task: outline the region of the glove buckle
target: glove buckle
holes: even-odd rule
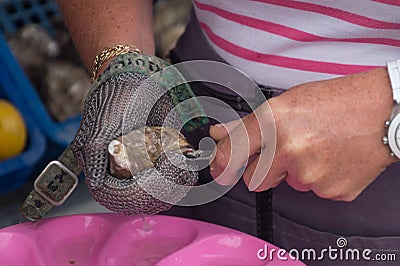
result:
[[[81,168],[73,155],[73,148],[74,142],[72,142],[56,161],[50,162],[34,182],[34,187],[28,195],[22,205],[20,212],[25,218],[31,221],[37,221],[44,217],[53,207],[62,205],[76,187],[78,183],[78,176],[81,172]]]
[[[46,167],[42,173],[37,178],[34,183],[34,190],[40,195],[54,206],[61,206],[70,195],[76,187],[78,183],[78,179],[76,175],[60,162],[58,161],[51,161]]]

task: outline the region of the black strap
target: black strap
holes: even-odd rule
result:
[[[258,237],[268,242],[273,242],[272,217],[272,189],[265,191],[256,193],[257,223],[257,237]]]

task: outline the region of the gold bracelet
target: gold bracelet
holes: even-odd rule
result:
[[[133,53],[143,54],[143,52],[136,47],[132,45],[124,45],[118,44],[112,47],[107,47],[96,56],[93,64],[92,73],[92,77],[91,82],[93,83],[97,76],[99,70],[104,63],[105,62],[110,59],[119,55],[128,53],[132,52]]]

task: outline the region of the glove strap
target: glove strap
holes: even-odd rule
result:
[[[96,78],[101,67],[106,61],[115,57],[119,55],[129,53],[129,52],[134,53],[138,53],[143,54],[143,52],[136,47],[132,45],[124,45],[118,44],[114,46],[106,48],[97,55],[93,64],[92,73],[92,77],[91,82],[93,83]]]
[[[137,53],[128,53],[117,56],[96,80],[91,91],[95,90],[103,83],[114,76],[123,73],[137,73],[145,75],[154,80],[165,88],[167,87],[173,103],[180,115],[181,121],[186,121],[183,130],[189,132],[193,131],[202,126],[206,125],[209,121],[202,107],[198,101],[186,80],[178,70],[178,69],[170,65],[165,61],[155,56],[151,56]]]
[[[73,154],[73,149],[74,141],[67,148],[60,156],[58,160],[50,162],[44,170],[34,182],[34,188],[28,195],[21,208],[22,215],[27,219],[31,221],[37,221],[44,217],[53,207],[63,204],[76,187],[78,183],[78,179],[77,177],[81,172],[81,168]]]

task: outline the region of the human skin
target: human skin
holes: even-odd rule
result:
[[[390,150],[382,141],[385,131],[384,123],[390,116],[393,105],[392,93],[386,68],[378,68],[369,71],[339,78],[308,83],[296,86],[263,104],[253,113],[243,118],[243,126],[238,126],[239,121],[234,121],[221,126],[212,126],[209,133],[218,142],[215,157],[210,166],[212,176],[222,184],[230,183],[240,168],[248,161],[243,177],[247,186],[256,191],[263,191],[275,186],[284,180],[293,188],[300,191],[311,190],[320,197],[335,200],[352,201],[389,165],[397,160],[390,155]],[[260,151],[268,145],[268,137],[262,137],[260,123],[270,107],[273,114],[276,127],[276,149],[270,170],[266,172],[255,171],[259,158]],[[231,151],[231,139],[246,138],[248,135],[249,153],[236,153],[239,158],[227,168],[229,162],[232,158]],[[250,180],[255,177],[264,179],[258,187],[250,187]],[[259,114],[258,121],[255,114]]]
[[[93,63],[97,54],[107,47],[112,47],[118,44],[133,45],[145,53],[153,55],[155,52],[153,30],[153,5],[152,1],[146,0],[137,0],[133,1],[129,0],[88,0],[84,1],[80,0],[58,0],[58,4],[75,45],[80,55],[83,62],[89,71],[92,69]],[[103,70],[107,64],[107,61],[99,71]]]
[[[265,149],[267,137],[262,140],[260,134],[263,130],[256,121],[255,113],[263,117],[263,113],[269,112],[269,104],[275,118],[277,139],[275,156],[270,171],[257,171],[257,175],[265,180],[254,190],[262,191],[278,184],[284,179],[294,188],[302,191],[311,190],[323,198],[351,201],[389,165],[395,161],[390,155],[388,147],[382,144],[382,138],[385,134],[384,121],[389,118],[393,103],[387,72],[385,68],[378,68],[370,71],[341,78],[298,85],[281,95],[270,100],[244,119],[244,124],[249,130],[250,154],[238,153],[239,161],[227,168],[231,156],[230,140],[224,127],[211,127],[210,134],[218,142],[216,156],[211,165],[212,175],[216,178],[226,169],[219,181],[226,184],[250,156],[250,160],[243,177],[248,186],[253,174],[260,150]],[[91,70],[95,58],[104,48],[120,44],[132,44],[147,54],[154,54],[152,0],[86,0],[58,0],[58,4],[69,29],[75,45],[86,67]],[[240,121],[235,121],[227,125],[231,135],[246,136],[242,127],[235,127]],[[100,70],[106,67],[106,62]]]

